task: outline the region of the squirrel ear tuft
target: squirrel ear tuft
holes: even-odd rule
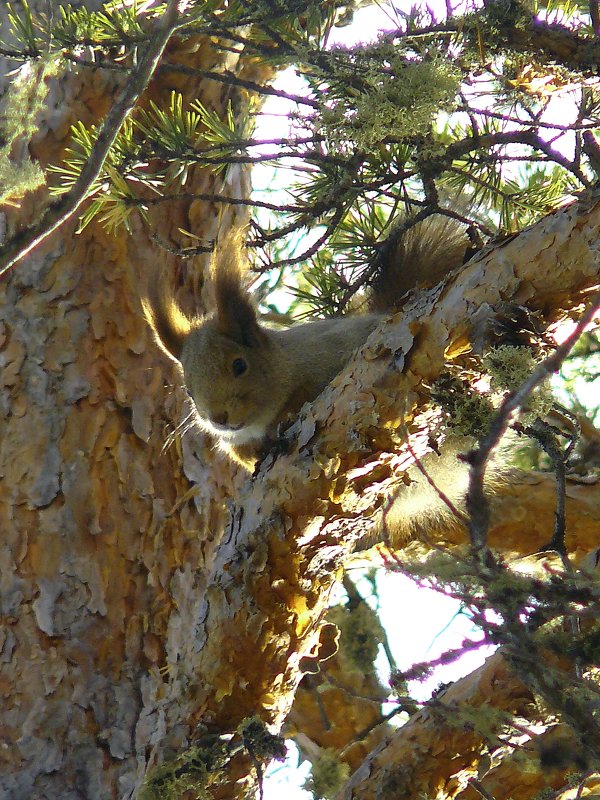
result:
[[[211,266],[214,288],[217,327],[220,333],[243,345],[255,346],[262,340],[262,330],[258,322],[255,306],[244,285],[244,277],[247,271],[247,266],[243,250],[243,229],[239,228],[229,233],[215,249]]]
[[[142,299],[142,306],[144,314],[151,328],[157,343],[166,355],[180,363],[183,344],[192,327],[190,320],[186,317],[170,295],[160,285],[156,284],[151,287],[147,296]]]

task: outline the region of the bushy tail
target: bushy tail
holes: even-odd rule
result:
[[[156,341],[165,354],[176,361],[180,360],[184,341],[191,330],[192,324],[178,306],[167,288],[166,282],[159,279],[151,283],[147,295],[142,298],[142,309]]]
[[[434,285],[455,269],[463,264],[470,243],[464,226],[454,219],[440,215],[435,215],[416,224],[405,233],[372,284],[371,309],[379,312],[393,310],[404,295],[417,286]]]

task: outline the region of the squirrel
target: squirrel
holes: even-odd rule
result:
[[[372,281],[367,311],[294,325],[285,329],[271,329],[260,322],[253,298],[246,289],[246,266],[240,229],[227,235],[212,253],[211,272],[214,291],[214,310],[205,316],[187,317],[168,292],[162,291],[160,282],[155,282],[141,304],[158,345],[178,366],[195,409],[197,422],[237,462],[251,472],[270,446],[277,441],[278,426],[298,412],[304,403],[313,401],[375,329],[397,306],[406,292],[423,285],[434,285],[464,264],[471,245],[463,225],[442,215],[427,218],[405,231],[384,270]],[[365,551],[379,541],[397,548],[439,523],[463,525],[470,468],[458,456],[473,445],[471,438],[454,433],[444,441],[440,451],[427,454],[422,464],[408,469],[408,483],[390,499],[378,528],[358,543],[356,549]],[[485,487],[494,495],[502,478],[504,454],[500,453],[486,474]]]
[[[269,328],[260,323],[254,301],[245,287],[246,266],[239,229],[226,236],[213,252],[211,271],[214,288],[214,312],[189,319],[158,283],[154,283],[147,297],[142,300],[144,313],[159,346],[182,370],[185,385],[197,411],[197,421],[235,461],[252,470],[269,442],[276,441],[278,425],[299,411],[304,403],[314,400],[376,327],[396,306],[404,294],[419,285],[436,283],[463,263],[469,243],[464,227],[452,219],[440,215],[423,220],[407,230],[396,247],[389,264],[373,282],[366,312],[312,321],[281,329]]]

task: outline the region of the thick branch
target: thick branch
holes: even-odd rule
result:
[[[511,7],[520,12],[520,19],[513,17],[507,12],[502,19],[502,13],[508,11],[509,5],[496,5],[489,3],[486,10],[492,10],[489,21],[479,12],[458,22],[450,21],[422,28],[406,35],[408,41],[429,35],[447,35],[453,32],[469,33],[474,37],[479,50],[482,46],[489,50],[497,51],[508,48],[516,52],[527,53],[534,53],[542,63],[551,64],[557,63],[575,71],[586,71],[595,73],[600,55],[600,40],[581,34],[557,23],[549,23],[532,16],[528,21],[525,17],[526,10],[515,3]],[[390,40],[405,36],[403,31],[393,31],[387,35]],[[494,32],[494,36],[486,35],[489,31],[482,27],[482,23],[491,22]]]
[[[554,23],[550,24],[533,18],[528,26],[522,27],[507,25],[503,31],[506,38],[506,43],[511,49],[521,52],[534,52],[547,63],[553,61],[575,70],[596,70],[600,54],[600,40],[589,37],[583,36],[561,25]]]
[[[459,800],[476,800],[483,795],[471,785],[465,789],[465,783],[476,779],[483,751],[501,745],[501,739],[493,736],[501,733],[502,723],[515,715],[529,719],[535,706],[533,695],[518,678],[499,650],[474,672],[454,683],[432,702],[411,718],[408,723],[383,741],[368,757],[339,794],[337,800],[367,800],[393,796],[395,800],[410,800],[419,795],[430,797],[438,795]],[[561,724],[517,748],[515,758],[506,758],[476,784],[495,800],[533,800],[543,789],[563,787],[569,773],[580,772],[584,763],[579,743],[569,727]],[[493,713],[497,713],[497,722],[493,722]],[[481,724],[477,726],[478,713]]]
[[[475,710],[484,705],[491,709],[524,716],[533,699],[531,693],[516,677],[500,653],[495,653],[478,669],[463,679],[452,684],[430,707],[426,707],[411,717],[407,724],[376,748],[355,773],[339,795],[337,800],[369,800],[381,797],[392,797],[396,800],[411,800],[419,795],[434,796],[442,790],[447,798],[457,796],[462,779],[475,774],[481,750],[486,741],[482,733],[459,717],[460,711]],[[452,724],[454,708],[456,724]],[[437,703],[442,709],[436,711]]]
[[[555,725],[523,747],[519,747],[512,756],[506,758],[497,766],[491,769],[478,783],[478,790],[471,785],[457,795],[457,800],[481,800],[481,788],[494,800],[510,800],[517,797],[521,800],[535,800],[545,795],[541,793],[546,790],[549,800],[567,797],[578,798],[573,793],[579,785],[573,776],[581,773],[582,782],[587,788],[586,794],[581,796],[594,796],[600,787],[599,774],[589,775],[582,773],[581,746],[567,725]],[[567,785],[572,787],[570,793],[550,794],[547,790],[563,788]]]
[[[176,699],[220,731],[231,729],[247,714],[258,713],[279,725],[288,712],[300,675],[301,659],[311,653],[332,585],[355,540],[379,525],[384,500],[403,486],[403,477],[413,458],[407,448],[394,443],[392,429],[411,431],[411,450],[418,453],[426,449],[429,397],[426,385],[438,375],[450,353],[463,349],[473,313],[507,300],[524,303],[551,316],[582,302],[600,273],[597,245],[600,222],[600,203],[582,202],[551,215],[505,244],[477,258],[446,284],[422,293],[372,335],[360,353],[300,418],[289,433],[289,453],[268,455],[255,478],[244,485],[213,568],[209,591],[196,616],[197,628],[190,637],[190,671],[202,677],[202,684],[190,686],[185,696]],[[578,531],[574,530],[568,546],[578,548]]]

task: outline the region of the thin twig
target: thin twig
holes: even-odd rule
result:
[[[295,204],[291,204],[271,203],[254,199],[229,197],[221,194],[180,192],[180,193],[163,195],[155,198],[124,198],[122,202],[124,206],[140,207],[148,207],[178,200],[198,200],[210,202],[261,208],[278,212],[284,211],[292,213],[298,213],[307,209]]]
[[[506,122],[526,126],[529,124],[526,120],[520,119],[519,117],[504,113],[496,112],[490,109],[468,107],[465,102],[460,110],[473,115],[477,114],[488,118],[497,119]],[[581,123],[561,124],[554,122],[536,120],[535,124],[536,128],[545,128],[565,133],[581,130],[593,130],[597,129],[597,123],[593,122],[587,123]]]
[[[166,63],[159,65],[158,72],[168,71],[197,76],[222,83],[245,88],[258,94],[274,96],[283,99],[289,100],[300,105],[305,105],[318,110],[322,104],[307,97],[288,93],[270,86],[236,76],[235,74],[227,70],[223,72],[219,72],[201,69],[184,65]]]
[[[302,262],[310,258],[320,249],[333,233],[342,219],[347,207],[343,205],[339,205],[334,212],[323,234],[309,247],[298,256],[281,259],[276,262],[273,262],[273,266],[280,267],[284,265],[291,265]],[[267,241],[278,238],[269,234],[264,234],[263,239]]]
[[[473,787],[484,800],[495,800],[494,796],[490,794],[476,778],[471,778],[469,781],[469,785]]]
[[[466,137],[459,141],[451,143],[447,148],[445,153],[441,158],[444,166],[474,150],[483,151],[492,147],[514,144],[522,144],[544,153],[548,158],[576,176],[583,186],[591,186],[590,181],[571,161],[555,150],[533,130],[524,130],[522,131],[511,131],[490,133],[474,137]]]
[[[566,546],[565,542],[566,526],[566,456],[557,443],[556,437],[558,432],[543,420],[538,420],[532,425],[524,428],[524,433],[537,441],[551,461],[556,480],[556,502],[554,530],[551,539],[548,544],[542,547],[540,551],[551,550],[557,552],[564,561],[566,557]]]
[[[4,57],[21,61],[24,61],[30,58],[39,58],[41,54],[40,51],[27,48],[21,51],[14,50],[3,47],[0,47],[0,55],[4,56]]]

